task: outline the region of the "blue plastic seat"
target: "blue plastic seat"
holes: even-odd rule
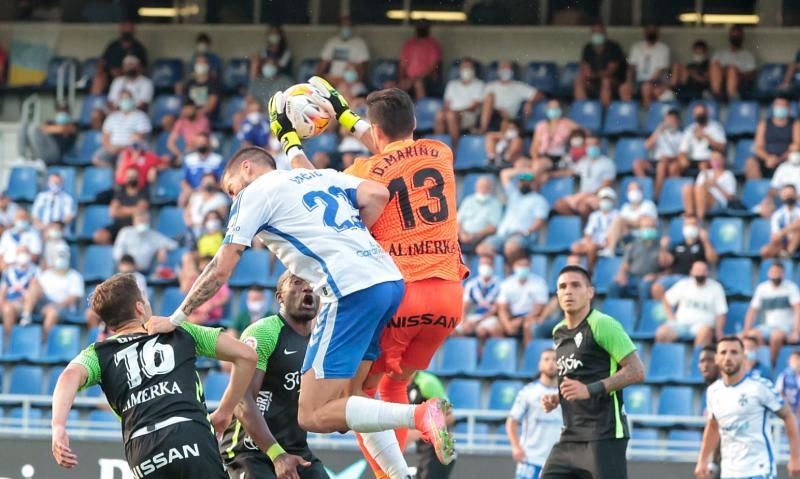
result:
[[[229,380],[229,375],[223,372],[213,371],[206,376],[204,383],[204,393],[206,401],[218,401],[221,399],[224,392],[227,387]]]
[[[248,287],[252,285],[257,285],[263,287],[268,287],[268,272],[269,258],[268,253],[264,250],[249,249],[245,251],[235,270],[229,281],[229,285],[233,287]]]
[[[233,96],[224,101],[221,109],[220,120],[220,127],[224,129],[231,129],[233,126],[234,115],[238,112],[243,111],[245,107],[245,98],[242,96]]]
[[[651,351],[647,379],[647,383],[655,383],[678,382],[684,378],[686,349],[684,345],[679,343],[655,343]]]
[[[111,219],[109,215],[109,210],[108,206],[102,205],[90,205],[84,209],[84,216],[81,227],[77,235],[78,239],[86,241],[91,240],[96,231],[107,226],[111,223]]]
[[[8,352],[0,357],[0,361],[6,361],[11,362],[25,360],[31,360],[39,358],[41,354],[42,338],[42,331],[40,326],[36,325],[23,326],[15,326],[12,330],[8,347]]]
[[[615,276],[616,276],[622,263],[622,257],[601,257],[597,262],[594,273],[594,285],[596,293],[601,294],[607,294]]]
[[[161,300],[160,314],[168,316],[172,314],[181,304],[185,298],[185,294],[176,287],[169,287],[164,290]]]
[[[173,207],[165,207],[160,210],[156,226],[156,230],[168,237],[175,239],[186,232],[187,227],[186,226],[183,218],[184,212],[183,208]]]
[[[462,171],[476,169],[481,169],[487,167],[487,158],[484,144],[485,140],[484,135],[463,135],[459,142],[456,154],[454,167],[456,171]]]
[[[387,82],[394,82],[398,80],[399,72],[399,62],[394,59],[379,59],[372,65],[370,77],[370,83],[372,87],[377,90],[384,89]]]
[[[170,115],[177,117],[180,113],[182,104],[182,100],[180,96],[168,94],[158,95],[154,100],[153,104],[150,109],[150,117],[153,126],[157,127],[161,125],[162,120],[165,116]]]
[[[746,181],[743,188],[742,197],[742,201],[749,210],[761,203],[770,189],[770,179],[752,179]]]
[[[435,122],[435,116],[437,112],[443,108],[443,103],[441,99],[437,98],[422,98],[417,101],[415,110],[417,118],[417,132],[429,132],[433,130]]]
[[[176,202],[180,193],[180,184],[184,177],[184,171],[178,168],[161,170],[158,174],[155,183],[151,189],[151,203],[159,205]]]
[[[61,374],[65,368],[64,366],[55,366],[50,368],[48,375],[47,386],[46,393],[52,396],[59,378]],[[0,382],[2,379],[1,374],[0,376]]]
[[[550,205],[554,205],[558,200],[566,196],[573,194],[575,189],[575,181],[573,177],[569,176],[562,177],[552,177],[541,187],[540,194],[547,200]]]
[[[754,155],[753,148],[753,139],[740,139],[736,144],[734,152],[734,163],[732,171],[736,174],[743,174],[745,166],[746,160]]]
[[[624,404],[627,414],[649,415],[653,413],[652,404],[652,400],[653,394],[651,386],[638,384],[625,388],[624,393]]]
[[[771,229],[770,220],[765,218],[756,218],[751,221],[749,235],[745,252],[749,257],[759,257],[761,248],[770,242],[771,234]]]
[[[663,305],[660,301],[651,300],[647,300],[641,303],[640,318],[637,327],[631,337],[635,339],[654,339],[657,328],[664,322],[666,318]]]
[[[724,126],[727,136],[738,136],[745,135],[750,136],[754,135],[758,124],[759,114],[758,103],[754,101],[735,101],[728,104],[728,115]]]
[[[233,58],[228,60],[223,69],[223,76],[222,80],[225,90],[230,91],[237,90],[248,85],[249,81],[249,75],[250,63],[248,58]]]
[[[726,316],[726,321],[724,327],[724,333],[727,335],[736,335],[742,331],[746,314],[749,307],[749,302],[743,301],[733,301],[728,304],[728,312]]]
[[[775,259],[771,261],[767,260],[761,261],[759,269],[758,282],[759,283],[763,282],[768,280],[767,274],[770,267],[775,263],[779,261],[781,262],[784,268],[785,272],[785,278],[789,279],[793,279],[795,276],[795,268],[794,264],[789,258],[781,260]]]
[[[80,166],[91,165],[93,155],[102,147],[102,132],[91,130],[80,134],[74,154],[70,153],[64,155],[64,162],[69,165]]]
[[[109,168],[88,167],[83,170],[83,181],[79,198],[79,202],[84,203],[92,203],[96,201],[98,194],[113,189],[113,170]]]
[[[538,372],[538,362],[543,351],[550,349],[554,349],[553,341],[549,339],[533,339],[528,343],[523,356],[523,363],[522,368],[518,372],[518,377],[533,378]]]
[[[687,386],[666,386],[661,389],[657,414],[664,416],[693,416],[693,391],[691,387]]]
[[[8,184],[6,192],[9,197],[15,201],[31,202],[34,200],[38,190],[37,183],[38,183],[37,170],[31,167],[13,167],[11,170]]]
[[[540,246],[534,246],[533,250],[537,253],[557,253],[569,251],[572,244],[580,238],[582,234],[580,217],[575,216],[554,216],[548,221],[547,233],[544,245]]]
[[[305,58],[301,63],[298,68],[296,78],[298,83],[303,83],[307,82],[310,77],[316,75],[317,68],[320,62],[320,58]]]
[[[494,410],[509,411],[511,408],[518,392],[523,386],[522,382],[514,380],[501,380],[493,382],[490,388],[488,409]]]
[[[771,63],[760,66],[755,86],[755,95],[760,99],[771,99],[779,89],[780,84],[782,83],[786,72],[786,65],[781,63]]]
[[[460,188],[458,190],[459,200],[459,205],[463,199],[475,192],[475,188],[477,181],[483,174],[481,173],[470,173],[465,175]]]
[[[533,61],[528,64],[525,70],[523,81],[543,92],[550,94],[556,93],[558,82],[557,65],[553,62],[537,62]]]
[[[286,271],[286,267],[279,261],[274,261],[269,268],[269,272],[268,277],[266,283],[266,288],[276,289],[278,281],[281,275]]]
[[[701,100],[694,100],[690,102],[687,108],[684,118],[686,118],[685,125],[690,124],[693,120],[693,110],[696,105],[701,104],[705,105],[710,120],[719,120],[720,108],[718,101],[712,100],[703,99]]]
[[[648,155],[645,145],[645,139],[641,138],[622,138],[617,143],[614,158],[618,174],[627,174],[633,171],[634,160],[647,159]]]
[[[684,211],[682,192],[684,185],[693,183],[693,178],[677,177],[670,177],[665,180],[658,202],[658,211],[659,215],[673,215]]]
[[[517,357],[517,340],[513,338],[491,338],[484,344],[483,353],[477,371],[478,375],[486,377],[509,375],[517,369],[516,361]]]
[[[633,101],[613,101],[609,106],[606,115],[603,130],[606,135],[638,134],[640,130],[638,118],[638,104]]]
[[[601,309],[604,313],[618,320],[622,325],[626,332],[630,333],[634,331],[635,317],[635,303],[633,299],[615,298],[608,298],[603,301]]]
[[[447,395],[452,404],[455,409],[481,409],[481,386],[479,380],[469,379],[456,379],[449,382],[447,389]]]
[[[452,149],[452,140],[449,135],[445,134],[427,134],[423,137],[430,139],[442,142],[443,143]]]
[[[92,424],[89,428],[90,430],[103,431],[108,431],[121,430],[121,420],[115,416],[113,412],[106,410],[98,410],[100,409],[90,411],[87,418]]]
[[[700,450],[700,443],[702,439],[702,433],[697,430],[682,430],[674,429],[667,432],[668,449],[675,451],[679,451],[694,452]],[[670,442],[676,442],[679,444],[670,444]]]
[[[652,133],[660,125],[669,110],[679,110],[679,106],[678,102],[673,101],[671,102],[657,102],[651,103],[647,113],[644,129],[644,133],[648,135]]]
[[[182,80],[184,76],[184,65],[182,60],[177,58],[161,58],[154,60],[151,71],[151,78],[154,88],[159,89],[164,89],[173,90],[176,83]]]
[[[619,190],[621,195],[626,195],[629,183],[634,182],[638,183],[642,190],[644,198],[653,201],[653,194],[654,186],[652,177],[645,177],[627,176],[622,179]]]
[[[548,287],[550,292],[554,294],[556,290],[556,283],[558,274],[562,268],[566,265],[568,255],[563,254],[555,257],[551,265],[548,273],[547,280]],[[581,256],[580,264],[586,268],[586,258]]]
[[[107,101],[107,97],[104,95],[87,95],[82,102],[81,111],[78,120],[79,126],[84,127],[90,126],[92,112],[97,109],[104,110],[106,109]]]
[[[57,325],[49,332],[45,349],[44,354],[34,362],[47,364],[71,361],[80,351],[80,327],[73,325]]]
[[[747,258],[724,258],[720,263],[717,277],[724,288],[727,295],[744,295],[748,296],[753,294],[752,276],[753,272],[752,261]]]
[[[600,131],[602,124],[602,106],[599,101],[591,100],[576,100],[571,105],[569,111],[569,117],[582,127],[595,132]]]
[[[489,437],[490,431],[489,424],[482,422],[475,422],[472,431],[472,443],[476,445],[485,445],[489,443]],[[459,444],[467,444],[469,441],[469,431],[467,422],[459,422],[455,425],[454,432]]]
[[[304,140],[303,147],[308,158],[312,158],[316,153],[321,152],[331,154],[336,152],[338,147],[338,136],[334,133],[323,133],[315,137]]]
[[[682,231],[683,225],[683,218],[679,216],[678,217],[672,218],[669,223],[667,236],[669,237],[670,243],[670,247],[680,243],[684,240]]]
[[[39,366],[18,365],[14,367],[11,373],[8,394],[32,395],[38,395],[41,393],[43,381],[43,369]]]
[[[66,74],[67,70],[65,65],[70,64],[74,66],[77,78],[78,70],[78,60],[72,57],[62,57],[58,56],[50,59],[47,65],[46,76],[41,86],[45,89],[52,89],[57,87],[58,76],[60,68],[64,67],[64,85],[66,86],[70,78]]]
[[[558,77],[558,96],[572,99],[574,91],[574,84],[578,77],[580,69],[580,63],[575,62],[568,63],[562,68]]]
[[[447,340],[442,349],[440,364],[433,371],[436,375],[443,376],[452,376],[460,374],[469,374],[474,373],[477,369],[477,360],[478,344],[477,339],[469,337],[455,337]]]
[[[536,125],[539,122],[543,120],[547,120],[546,116],[547,102],[543,101],[535,103],[532,114],[527,118],[525,120],[523,127],[525,132],[529,133],[535,131]],[[523,153],[527,154],[530,148],[529,144],[526,148],[523,148]],[[526,138],[530,140],[530,137]]]
[[[744,243],[743,233],[744,229],[743,221],[739,218],[733,218],[719,217],[713,219],[710,226],[710,240],[718,254],[724,255],[727,254],[737,254],[743,251]]]
[[[96,282],[102,282],[115,274],[116,270],[116,265],[112,255],[112,247],[105,245],[89,245],[86,250],[85,260],[82,274],[85,282],[89,283]]]
[[[170,131],[162,131],[157,135],[155,142],[154,153],[159,156],[172,155],[172,153],[169,149],[168,144],[169,137],[171,133]],[[176,142],[177,147],[183,152],[185,152],[185,142],[182,135],[178,135]]]
[[[75,197],[76,173],[75,168],[68,166],[52,166],[47,169],[46,176],[48,177],[53,174],[57,174],[62,178],[63,184],[63,191],[72,196]],[[43,190],[48,186],[43,183]]]

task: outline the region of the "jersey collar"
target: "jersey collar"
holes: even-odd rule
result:
[[[404,148],[413,144],[415,140],[411,139],[404,139],[406,140],[401,140],[393,142],[387,145],[381,153],[384,154]]]

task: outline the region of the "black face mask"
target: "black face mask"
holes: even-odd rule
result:
[[[796,198],[792,197],[791,198],[787,198],[783,200],[783,203],[789,206],[793,206],[795,205],[797,201]]]
[[[701,275],[697,275],[699,276],[694,276],[694,278],[697,284],[700,285],[704,285],[706,281],[707,277],[708,276]]]
[[[205,145],[197,148],[197,151],[201,154],[206,154],[210,151],[210,147],[206,145]]]
[[[700,114],[694,117],[696,123],[702,126],[706,125],[708,122],[708,118],[707,114]]]
[[[648,43],[655,43],[658,39],[658,34],[654,32],[649,32],[645,33],[645,38]]]
[[[138,178],[131,178],[127,180],[127,186],[132,187],[137,187],[139,183]]]
[[[519,186],[519,189],[520,193],[524,195],[529,193],[533,190],[532,189],[531,185],[527,184],[523,184]]]
[[[130,43],[134,40],[133,34],[129,32],[125,32],[120,35],[120,40],[124,42]]]
[[[771,278],[770,280],[775,287],[780,286],[780,285],[782,282],[782,278]]]
[[[211,183],[203,185],[203,187],[204,191],[208,192],[212,192],[215,191],[216,188],[214,184],[209,184]]]
[[[429,36],[429,29],[426,27],[421,27],[416,29],[416,34],[418,38],[425,38]]]
[[[731,45],[737,48],[740,48],[743,44],[744,38],[740,36],[733,36],[729,38],[729,41]]]
[[[124,71],[125,75],[131,78],[135,78],[137,75],[137,70],[133,69],[129,70],[126,70]]]

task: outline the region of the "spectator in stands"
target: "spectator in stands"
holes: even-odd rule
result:
[[[552,177],[575,176],[577,170],[576,166],[583,158],[587,156],[586,135],[586,130],[576,126],[569,135],[568,142],[567,152],[552,169],[541,176],[542,179]],[[545,163],[540,162],[540,166],[543,167],[549,166]],[[538,169],[534,168],[536,173],[538,174]]]
[[[616,175],[616,167],[614,162],[602,153],[599,138],[591,133],[586,139],[586,156],[579,161],[574,167],[574,174],[580,177],[580,185],[578,193],[561,198],[555,203],[554,210],[560,215],[573,215],[577,214],[586,219],[590,213],[599,207],[599,198],[597,194],[601,189],[612,185]]]
[[[512,60],[504,60],[499,63],[497,72],[498,80],[490,82],[485,86],[479,126],[481,134],[499,128],[502,119],[516,119],[522,112],[522,118],[527,118],[532,114],[534,102],[543,96],[536,89],[528,84],[514,79],[515,65]]]
[[[181,183],[181,193],[178,202],[179,206],[183,207],[187,204],[190,193],[199,187],[203,176],[208,173],[213,173],[218,182],[225,164],[223,157],[212,150],[209,135],[202,133],[198,133],[195,139],[194,147],[194,151],[186,155],[184,159],[184,178]]]
[[[25,246],[33,258],[34,262],[38,262],[39,257],[42,253],[42,243],[39,231],[32,227],[28,211],[24,208],[18,208],[15,214],[13,227],[7,228],[0,237],[0,254],[3,258],[0,262],[0,269],[4,268],[15,263],[16,259],[16,252],[19,246]]]
[[[797,205],[797,192],[794,186],[790,184],[785,184],[781,190],[781,198],[783,206],[773,213],[771,217],[771,235],[770,242],[763,246],[760,253],[762,258],[768,258],[780,256],[785,257],[790,257],[794,255],[800,245],[800,209]]]
[[[258,146],[262,148],[267,148],[270,140],[270,129],[268,119],[262,112],[261,104],[254,100],[248,98],[246,105],[246,114],[236,135],[242,146]]]
[[[208,326],[218,324],[223,318],[223,309],[230,298],[230,290],[226,282],[216,293],[199,307],[195,309],[188,319],[191,323],[204,325]],[[188,293],[192,286],[203,271],[213,258],[212,256],[201,256],[194,262],[186,262],[179,275],[179,285],[180,289],[184,294]]]
[[[43,253],[40,259],[40,267],[45,268],[52,267],[56,260],[58,253],[63,247],[68,245],[64,239],[64,224],[60,222],[56,221],[51,223],[44,229],[43,234],[44,241],[43,248]]]
[[[699,354],[698,361],[698,367],[705,387],[709,386],[719,379],[719,368],[716,363],[715,356],[716,358],[716,347],[712,344],[703,346]]]
[[[267,58],[256,76],[250,83],[247,92],[248,100],[254,101],[261,105],[266,105],[268,101],[276,92],[284,90],[293,85],[294,81],[285,73],[280,70],[276,60]]]
[[[753,144],[753,151],[755,155],[749,158],[745,164],[745,175],[747,179],[768,178],[773,178],[777,167],[787,159],[792,145],[800,145],[800,122],[790,117],[790,99],[785,96],[778,96],[773,101],[770,116],[759,122]]]
[[[346,66],[341,79],[336,88],[346,100],[352,109],[357,109],[364,105],[364,101],[368,92],[367,86],[359,77],[358,69],[356,64],[351,63]]]
[[[95,154],[92,161],[95,166],[102,167],[112,167],[116,162],[118,156],[124,148],[129,146],[138,140],[146,141],[152,129],[149,117],[140,110],[136,109],[134,101],[130,92],[124,91],[120,94],[119,109],[108,115],[103,124],[102,133],[102,145]]]
[[[693,113],[694,122],[685,128],[681,141],[678,163],[674,171],[687,176],[695,176],[700,169],[705,169],[713,151],[724,152],[726,144],[725,132],[721,124],[709,118],[708,109],[704,104],[699,103],[694,106]]]
[[[149,185],[154,184],[157,178],[158,171],[166,166],[165,160],[159,157],[153,152],[148,150],[149,146],[147,142],[139,140],[135,142],[123,150],[115,170],[115,182],[117,186],[123,186],[127,184],[129,180],[128,173],[129,168],[138,171],[137,179],[139,189],[147,189]]]
[[[627,203],[624,203],[617,218],[613,221],[608,234],[607,247],[610,253],[616,251],[616,246],[620,240],[630,239],[631,233],[640,227],[640,218],[647,216],[657,219],[658,217],[656,205],[650,200],[644,198],[644,193],[640,184],[636,181],[632,181],[628,183],[626,194]]]
[[[121,229],[114,243],[112,254],[116,262],[121,260],[124,255],[129,254],[135,259],[137,271],[146,274],[152,269],[156,262],[160,264],[165,262],[167,253],[178,246],[176,242],[150,227],[150,220],[149,211],[145,209],[137,209],[133,216],[133,225]]]
[[[613,256],[613,251],[609,251],[607,241],[610,228],[613,223],[620,213],[615,207],[616,199],[616,194],[612,188],[608,187],[603,187],[598,191],[599,205],[599,209],[590,214],[584,230],[584,236],[572,244],[571,251],[574,254],[587,257],[588,266],[588,270],[592,272],[598,255],[602,250],[604,256]]]
[[[475,62],[469,58],[463,58],[459,66],[459,77],[448,82],[445,88],[443,109],[436,111],[434,132],[438,134],[446,133],[450,135],[454,150],[456,149],[461,131],[474,129],[477,125],[484,93],[484,83],[476,77]]]
[[[537,174],[542,175],[554,169],[568,152],[573,132],[580,128],[574,121],[564,116],[561,102],[557,99],[549,99],[545,112],[547,118],[536,123],[529,154],[533,162],[533,169]],[[581,138],[581,144],[584,137],[574,136],[574,138]]]
[[[501,284],[496,302],[498,314],[498,320],[494,322],[485,321],[481,323],[481,328],[486,328],[492,337],[517,336],[522,332],[526,345],[532,337],[549,337],[553,326],[542,322],[537,323],[541,311],[550,298],[547,286],[543,279],[531,271],[530,259],[525,256],[516,259],[512,264],[512,275],[506,278]]]
[[[537,192],[538,186],[528,160],[518,160],[514,167],[501,171],[500,176],[507,200],[506,209],[502,220],[499,225],[495,234],[488,237],[477,246],[476,251],[479,255],[493,256],[502,251],[508,264],[512,263],[519,257],[527,255],[530,249],[538,240],[538,234],[546,223],[550,209],[546,199]]]
[[[136,108],[146,112],[153,99],[154,91],[154,86],[152,80],[143,74],[140,60],[136,57],[131,55],[126,57],[123,62],[123,75],[119,76],[113,80],[109,91],[108,100],[113,108],[120,108],[121,92],[126,91],[131,93]]]
[[[579,100],[584,100],[588,98],[599,98],[603,105],[607,107],[620,86],[625,80],[627,67],[625,57],[622,49],[618,43],[607,38],[605,28],[601,23],[596,23],[591,28],[591,43],[585,45],[582,52],[580,70],[574,85],[574,99]]]
[[[63,247],[59,253],[53,265],[36,276],[30,285],[24,296],[20,321],[21,325],[31,324],[33,312],[39,307],[43,318],[43,340],[45,341],[49,332],[58,322],[62,314],[69,312],[76,313],[85,295],[84,279],[78,271],[70,268],[70,251],[68,247]]]
[[[491,166],[497,168],[502,168],[513,163],[521,157],[523,148],[523,140],[520,134],[520,126],[518,121],[510,119],[506,119],[501,122],[500,131],[491,131],[485,134],[485,150]]]
[[[768,279],[758,285],[752,298],[744,322],[743,333],[756,339],[759,345],[768,342],[770,347],[772,363],[776,363],[781,348],[787,343],[794,344],[800,342],[800,291],[794,282],[785,278],[785,268],[783,263],[775,260],[770,266],[767,273]],[[759,313],[763,314],[763,323],[756,327],[755,322]]]
[[[650,298],[650,290],[653,283],[658,277],[660,272],[660,266],[658,262],[658,254],[659,248],[658,239],[657,218],[649,215],[642,215],[639,219],[639,227],[637,239],[626,245],[622,262],[615,278],[608,291],[608,297],[626,297],[644,300]]]
[[[209,56],[205,55],[196,55],[192,65],[192,76],[184,83],[180,83],[176,84],[175,94],[185,96],[184,104],[191,102],[195,105],[199,114],[211,119],[215,118],[218,112],[222,90],[217,78],[213,73],[213,67]]]
[[[470,336],[474,334],[482,341],[489,337],[493,328],[498,322],[498,311],[497,300],[500,290],[501,278],[496,275],[494,269],[494,257],[486,256],[480,256],[477,275],[468,280],[464,288],[462,321],[456,329],[456,333]]]
[[[399,66],[399,88],[409,92],[417,100],[429,96],[434,96],[441,91],[441,73],[442,49],[438,41],[430,35],[430,23],[424,19],[417,22],[415,27],[416,35],[405,42],[401,52]]]
[[[470,252],[487,237],[495,233],[503,217],[503,205],[494,193],[494,182],[493,177],[486,175],[478,178],[475,184],[475,192],[463,199],[458,209],[459,240],[463,249]]]
[[[273,24],[268,27],[266,38],[267,42],[265,48],[250,57],[250,80],[254,80],[258,77],[258,73],[262,71],[265,64],[271,63],[277,67],[277,71],[287,75],[291,75],[292,67],[292,54],[288,46],[286,35],[281,25]],[[271,98],[271,95],[266,97]]]
[[[136,270],[135,262],[132,256],[124,254],[117,264],[117,273],[128,274],[132,274],[143,297],[149,297],[149,293],[147,289],[147,285],[146,278]],[[98,327],[106,328],[99,315],[90,308],[87,308],[85,314],[87,327],[90,329]]]
[[[6,49],[0,44],[0,86],[4,86],[7,81],[7,77],[8,53]]]
[[[29,150],[33,158],[43,160],[45,164],[50,165],[61,163],[63,155],[71,151],[75,144],[77,136],[77,126],[75,120],[71,117],[67,104],[62,104],[57,107],[53,118],[41,125],[31,123],[21,120],[18,136],[18,150],[23,157]]]
[[[134,25],[132,22],[124,22],[120,24],[120,37],[109,44],[104,51],[100,60],[98,63],[95,76],[92,82],[91,94],[96,95],[100,95],[104,93],[108,87],[111,80],[117,78],[123,73],[122,66],[124,58],[128,56],[133,56],[139,59],[140,63],[145,67],[147,66],[147,52],[143,45],[135,38]]]
[[[202,62],[209,67],[204,71],[214,78],[220,78],[222,70],[222,61],[218,55],[212,51],[212,39],[207,33],[203,32],[198,34],[195,40],[195,49],[191,59],[188,62],[189,65],[194,65],[194,73],[198,74],[197,65],[201,62],[197,61],[202,58]],[[194,100],[199,104],[201,103]]]
[[[644,27],[644,40],[636,43],[632,46],[627,60],[628,66],[627,80],[620,90],[620,95],[623,100],[631,100],[637,90],[641,96],[643,106],[647,109],[652,101],[672,99],[661,96],[665,94],[672,95],[666,88],[666,77],[669,73],[670,63],[670,48],[664,43],[659,41],[659,27],[653,23]]]
[[[713,95],[718,99],[723,98],[723,94],[727,94],[727,98],[731,100],[738,100],[740,96],[749,94],[757,75],[757,67],[755,58],[752,52],[742,48],[744,41],[744,29],[739,25],[735,25],[730,28],[729,35],[729,49],[715,51],[711,60],[710,71],[710,84]]]
[[[48,176],[47,186],[47,190],[41,192],[36,195],[32,208],[32,217],[33,225],[40,231],[50,223],[57,221],[67,224],[71,223],[75,217],[77,212],[77,205],[75,199],[68,193],[64,189],[64,179],[57,173],[53,173]]]
[[[709,210],[719,210],[729,207],[737,207],[742,206],[736,195],[737,184],[735,177],[731,171],[725,169],[725,154],[714,149],[711,154],[709,163],[710,167],[699,172],[694,184],[684,185],[682,191],[683,203],[686,214],[697,217],[702,220]]]
[[[109,208],[109,212],[112,222],[108,227],[97,230],[93,237],[93,241],[98,244],[113,244],[118,234],[123,228],[133,225],[133,215],[140,210],[147,210],[149,206],[149,196],[146,189],[142,188],[141,177],[141,172],[134,167],[129,167],[126,171],[124,184],[115,187]]]
[[[179,165],[187,145],[194,145],[198,143],[198,135],[209,135],[211,131],[210,123],[208,118],[197,106],[192,100],[187,98],[184,102],[181,111],[180,118],[175,122],[167,141],[167,147]],[[178,144],[180,139],[183,145]]]
[[[206,230],[220,230],[223,225],[217,225],[216,228],[209,228],[208,222],[204,223],[207,213],[211,211],[216,211],[224,218],[227,214],[229,202],[227,196],[220,191],[215,175],[212,173],[206,173],[201,180],[200,187],[191,193],[187,206],[184,210],[184,221],[191,232],[197,237],[199,237],[205,225]]]
[[[235,317],[232,326],[227,331],[234,330],[236,337],[240,336],[243,331],[252,323],[266,316],[268,312],[267,307],[266,295],[263,289],[254,285],[248,288],[245,299],[245,308],[241,309]]]
[[[775,383],[775,390],[778,391],[790,407],[795,416],[800,412],[800,349],[795,349],[790,354],[788,360],[788,364],[784,370],[778,374]]]
[[[371,58],[366,42],[360,37],[354,36],[352,20],[346,16],[339,19],[339,34],[328,39],[321,52],[321,60],[317,68],[317,74],[324,75],[332,82],[338,84],[341,79],[348,64],[356,64],[359,78],[364,80],[367,64]]]
[[[668,274],[659,278],[653,286],[651,292],[654,299],[661,300],[665,292],[680,280],[686,278],[690,273],[693,264],[698,261],[710,264],[716,264],[719,258],[717,253],[710,241],[707,231],[701,227],[697,218],[693,216],[683,215],[682,241],[670,247],[670,239],[666,236],[661,239],[659,254],[659,264]]]
[[[0,303],[2,307],[4,340],[8,340],[12,329],[22,309],[23,299],[31,284],[40,271],[33,262],[30,254],[25,246],[18,246],[16,253],[16,263],[5,268],[2,274],[2,283],[0,287]]]
[[[680,129],[681,125],[680,113],[673,109],[667,112],[663,120],[645,142],[645,147],[652,155],[656,162],[655,169],[655,176],[654,195],[659,198],[666,177],[673,177],[680,176],[681,172],[679,157],[683,134]],[[651,162],[645,159],[634,160],[633,168],[634,176],[649,176],[653,168]]]
[[[760,215],[764,217],[769,217],[773,212],[775,208],[775,203],[774,199],[785,185],[792,185],[795,189],[795,191],[800,190],[800,144],[792,144],[789,148],[787,160],[779,165],[772,176],[770,183],[770,188],[767,194],[760,204],[758,210]]]
[[[6,192],[2,191],[0,194],[0,233],[4,232],[7,228],[11,227],[14,223],[17,211],[20,207],[13,201],[12,201]]]
[[[199,256],[213,256],[222,245],[225,233],[223,220],[225,216],[216,210],[211,210],[204,216],[204,228],[201,234],[195,243],[195,247]]]
[[[759,357],[759,350],[761,346],[756,338],[750,335],[742,335],[741,339],[744,344],[744,349],[745,359],[744,368],[748,374],[754,377],[759,377],[768,378],[772,377],[772,369],[770,364],[763,363]]]
[[[685,65],[678,63],[674,63],[670,80],[672,88],[679,92],[682,97],[691,98],[699,98],[710,88],[710,62],[708,53],[709,49],[705,41],[701,40],[696,40],[692,46],[692,60]]]
[[[656,330],[656,342],[670,342],[693,339],[695,347],[701,347],[711,344],[715,337],[720,338],[724,336],[723,329],[728,309],[725,293],[720,283],[713,279],[708,277],[709,273],[708,265],[702,261],[697,261],[691,267],[691,278],[684,278],[673,285],[664,295],[663,303],[667,321]]]

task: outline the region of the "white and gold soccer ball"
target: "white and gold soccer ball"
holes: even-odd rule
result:
[[[330,112],[330,108],[325,105],[327,101],[312,84],[300,83],[293,86],[284,91],[285,107],[285,112],[288,118],[292,123],[298,135],[303,139],[311,138],[320,134],[328,127],[332,116]]]

